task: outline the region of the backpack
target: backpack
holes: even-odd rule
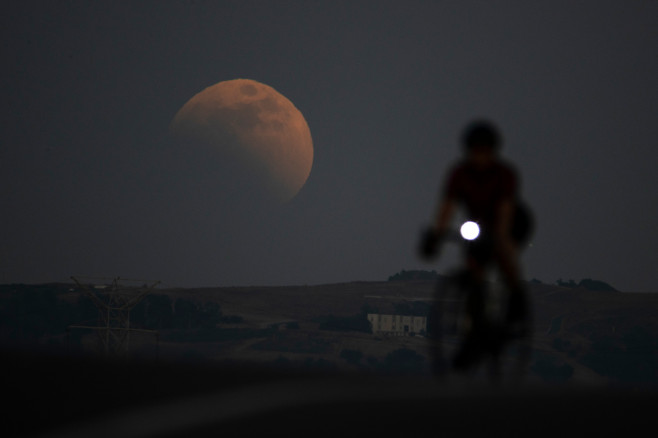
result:
[[[512,221],[512,226],[511,235],[513,240],[521,247],[525,247],[528,243],[534,232],[535,224],[534,216],[529,206],[523,200],[517,200],[514,215]]]

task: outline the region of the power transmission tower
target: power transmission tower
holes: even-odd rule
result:
[[[98,309],[98,326],[72,325],[67,329],[90,329],[97,332],[100,349],[106,356],[123,357],[128,357],[130,349],[130,335],[135,332],[155,334],[156,338],[156,357],[159,340],[159,335],[158,331],[132,328],[130,324],[130,311],[158,285],[159,281],[149,283],[142,280],[134,280],[115,278],[109,283],[94,283],[89,281],[108,281],[104,278],[78,277],[71,277],[83,293],[89,297]],[[138,286],[126,286],[119,283],[120,279],[123,283],[141,284]],[[82,278],[88,280],[83,283]]]

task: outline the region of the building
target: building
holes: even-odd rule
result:
[[[427,328],[427,317],[423,316],[397,315],[368,314],[367,317],[372,326],[372,330],[373,334],[385,334],[395,336],[404,336],[425,335]]]

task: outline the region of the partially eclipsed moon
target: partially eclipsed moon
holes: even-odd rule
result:
[[[223,185],[230,184],[233,191],[257,192],[271,199],[284,202],[293,198],[304,185],[310,173],[313,160],[313,145],[309,128],[301,112],[285,97],[269,86],[247,78],[220,82],[209,87],[192,97],[176,114],[171,125],[171,131],[180,143],[190,147],[203,147],[212,151],[211,158],[227,177],[222,181]],[[222,187],[217,190],[230,189]]]

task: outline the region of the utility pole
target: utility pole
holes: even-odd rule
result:
[[[130,325],[130,311],[158,285],[161,281],[147,282],[140,280],[134,280],[115,278],[107,283],[108,278],[76,277],[70,277],[85,295],[90,298],[98,310],[98,326],[72,325],[66,329],[89,329],[97,332],[100,349],[106,356],[127,358],[130,350],[130,334],[137,332],[154,334],[156,338],[156,356],[158,351],[159,333],[153,330],[134,329]],[[120,282],[130,282],[136,286],[123,286]],[[99,280],[102,283],[94,283]]]

